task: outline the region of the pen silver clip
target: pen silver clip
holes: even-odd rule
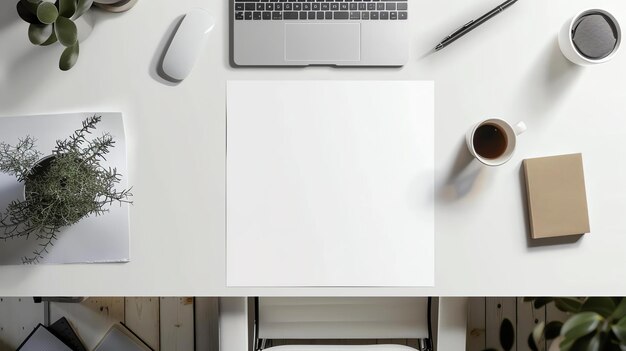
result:
[[[474,23],[474,20],[472,20],[467,23],[463,25],[454,31],[449,35],[442,40],[443,41],[445,41],[449,39],[469,26],[473,23]]]

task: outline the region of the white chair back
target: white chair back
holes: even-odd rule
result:
[[[270,298],[260,297],[258,311],[258,337],[262,339],[415,339],[428,337],[427,318],[427,298],[342,298],[290,298]]]

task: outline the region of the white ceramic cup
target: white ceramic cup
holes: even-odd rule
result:
[[[582,11],[564,24],[559,33],[558,38],[559,45],[562,52],[566,58],[577,65],[586,66],[596,65],[610,61],[617,53],[620,47],[622,34],[619,23],[613,15],[607,11],[599,9],[588,9]],[[580,18],[591,13],[598,13],[607,16],[615,25],[618,33],[616,46],[608,56],[601,59],[594,60],[584,56],[576,48],[573,39],[573,33],[574,27]]]
[[[466,140],[467,146],[471,154],[480,162],[488,166],[497,166],[502,165],[509,161],[513,155],[517,144],[517,137],[526,131],[527,128],[525,122],[520,122],[514,126],[503,120],[495,118],[483,120],[472,127],[466,134]],[[477,129],[485,125],[493,125],[505,133],[507,142],[506,149],[501,155],[496,158],[490,158],[484,157],[477,153],[474,146],[474,140]]]

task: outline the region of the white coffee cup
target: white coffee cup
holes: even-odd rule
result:
[[[502,165],[509,161],[513,155],[517,144],[517,137],[526,131],[527,128],[525,122],[520,122],[514,126],[503,120],[495,118],[483,120],[472,127],[466,134],[466,140],[467,146],[471,154],[480,162],[488,166],[497,166]],[[505,145],[502,150],[496,157],[489,157],[482,155],[476,150],[475,143],[476,133],[480,127],[491,126],[498,129],[498,132],[503,134]]]
[[[559,47],[566,58],[577,65],[586,66],[590,66],[608,62],[616,55],[619,50],[621,42],[621,29],[618,21],[612,14],[607,11],[600,9],[587,9],[579,13],[571,19],[566,22],[561,29],[558,36]],[[605,16],[612,21],[615,26],[617,33],[617,41],[615,47],[609,55],[600,59],[593,59],[585,56],[576,48],[573,36],[576,25],[581,18],[591,14],[600,14]]]

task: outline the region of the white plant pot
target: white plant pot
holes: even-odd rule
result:
[[[123,12],[127,11],[133,7],[134,7],[138,0],[94,0],[94,5],[106,11],[113,12]]]
[[[92,13],[88,11],[80,17],[74,21],[77,27],[78,39],[79,43],[84,42],[91,34],[93,30],[94,26],[94,21]]]

